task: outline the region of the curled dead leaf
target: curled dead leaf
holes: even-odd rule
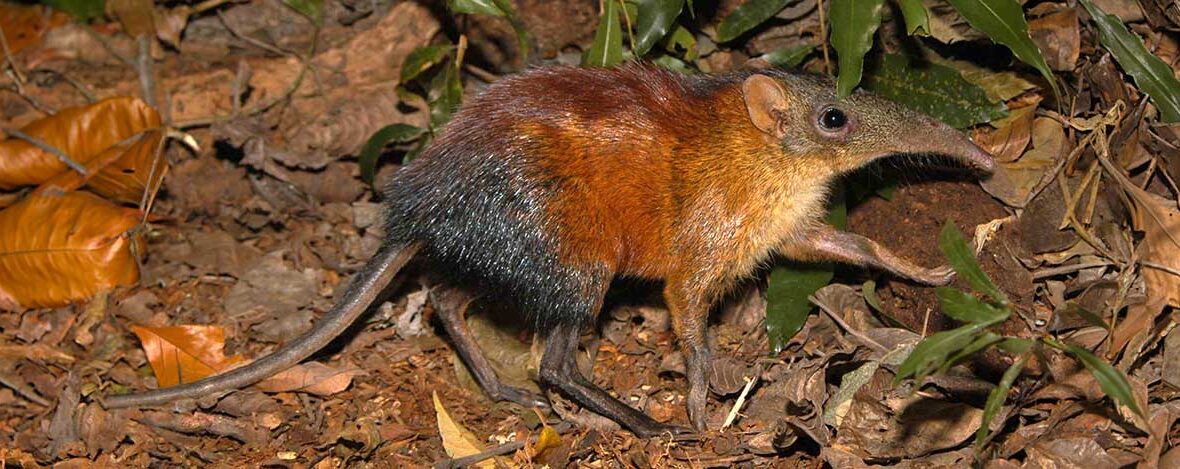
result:
[[[119,207],[90,193],[73,192],[60,195],[32,195],[0,212],[0,308],[36,307],[56,307],[89,298],[98,292],[120,285],[129,285],[138,281],[138,268],[133,245],[139,244],[139,237],[131,233],[141,218],[140,211]]]

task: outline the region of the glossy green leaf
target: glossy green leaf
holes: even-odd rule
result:
[[[1003,336],[987,331],[983,331],[965,346],[949,355],[945,361],[937,368],[935,374],[945,374],[951,367],[970,356],[982,350],[1003,340]]]
[[[897,0],[906,24],[906,30],[908,35],[930,35],[929,17],[929,13],[922,0]]]
[[[622,31],[619,19],[619,2],[615,0],[605,0],[603,10],[593,43],[583,57],[583,66],[610,67],[618,64],[623,60],[622,45]]]
[[[431,119],[431,129],[440,129],[450,118],[454,111],[458,109],[462,98],[462,83],[457,68],[454,64],[447,64],[431,81],[428,97]]]
[[[958,352],[971,344],[990,325],[983,323],[972,323],[954,329],[933,334],[920,342],[906,360],[899,366],[897,375],[894,380],[895,384],[907,378],[911,377],[919,381],[947,363],[951,354]]]
[[[722,43],[731,41],[768,20],[781,11],[789,4],[792,0],[748,0],[740,5],[726,17],[722,20],[717,29],[717,42]]]
[[[939,246],[958,276],[966,280],[974,289],[987,295],[998,305],[1005,306],[1009,303],[1005,293],[995,286],[982,270],[977,261],[974,254],[960,233],[953,221],[948,220],[939,236]]]
[[[1023,369],[1028,360],[1030,355],[1024,354],[1005,371],[996,387],[990,392],[985,405],[980,428],[976,431],[975,442],[976,445],[981,445],[988,435],[990,426],[996,415],[1003,405],[1006,400],[1012,385]]]
[[[758,57],[777,67],[790,68],[797,67],[809,55],[816,49],[816,45],[812,44],[804,44],[806,45],[788,46],[764,54]]]
[[[457,14],[482,14],[496,16],[505,16],[505,12],[492,0],[448,0],[447,4],[450,11]]]
[[[861,81],[865,54],[872,48],[874,35],[881,22],[884,0],[830,0],[829,16],[831,27],[831,45],[837,51],[839,62],[839,74],[837,80],[837,98],[847,97]]]
[[[865,87],[906,106],[932,116],[955,128],[963,128],[997,119],[1008,114],[1004,104],[991,101],[983,89],[967,81],[955,70],[945,66],[928,63],[911,65],[904,56],[896,54],[886,54],[871,63],[865,78]]]
[[[322,23],[323,11],[323,0],[283,0],[284,4],[311,20],[314,23],[318,25]]]
[[[664,47],[667,52],[680,55],[687,61],[694,61],[699,58],[699,53],[696,38],[691,31],[682,26],[678,25],[665,37],[664,43]]]
[[[422,46],[415,49],[408,54],[402,64],[400,82],[406,83],[414,79],[422,73],[441,61],[455,48],[450,45],[437,45],[433,46]]]
[[[961,322],[970,323],[997,323],[1006,320],[1010,313],[1008,310],[997,308],[981,301],[967,293],[951,287],[938,287],[936,292],[942,311],[949,316]]]
[[[362,148],[358,157],[358,163],[361,175],[362,181],[371,185],[374,181],[376,164],[383,148],[389,143],[404,143],[413,141],[419,138],[425,133],[426,129],[406,124],[391,124],[380,129],[372,135]]]
[[[636,56],[643,56],[661,39],[665,37],[672,27],[684,6],[685,0],[638,0],[637,5],[638,6],[635,30],[635,43],[632,48]]]
[[[1120,404],[1124,405],[1140,416],[1145,416],[1135,400],[1131,386],[1123,374],[1108,363],[1094,355],[1086,349],[1071,345],[1066,345],[1064,350],[1078,359],[1090,372],[1098,382],[1103,392]]]
[[[1009,48],[1018,59],[1037,69],[1057,93],[1057,83],[1052,71],[1047,64],[1042,54],[1029,35],[1028,26],[1020,4],[1015,0],[947,0],[968,22],[974,28],[984,32],[990,39]]]
[[[772,271],[769,278],[767,290],[766,325],[769,342],[773,353],[779,353],[789,342],[792,337],[801,329],[812,309],[809,297],[830,282],[834,275],[834,266],[830,264],[779,266]],[[835,200],[827,219],[828,223],[838,228],[846,226],[847,210],[843,200]],[[842,190],[835,193],[841,194]]]
[[[1147,51],[1141,38],[1129,31],[1119,18],[1104,12],[1088,0],[1081,0],[1082,4],[1094,19],[1098,27],[1101,44],[1110,52],[1121,67],[1134,78],[1136,84],[1150,97],[1158,110],[1164,123],[1173,123],[1180,122],[1180,83],[1175,76],[1172,68],[1158,57]]]

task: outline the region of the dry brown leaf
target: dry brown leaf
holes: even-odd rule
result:
[[[1126,182],[1122,187],[1130,193],[1135,205],[1133,221],[1135,229],[1144,233],[1144,237],[1137,249],[1141,265],[1140,274],[1145,283],[1146,303],[1129,305],[1127,317],[1118,324],[1113,332],[1111,354],[1118,353],[1136,336],[1150,329],[1166,306],[1180,307],[1180,276],[1165,269],[1180,270],[1180,212],[1176,207],[1176,202],[1138,188],[1132,183]]]
[[[977,132],[974,138],[975,142],[994,156],[998,162],[1006,163],[1014,161],[1020,157],[1031,140],[1031,131],[1037,105],[1035,104],[1012,110],[1008,116],[991,123],[997,128],[987,132]]]
[[[1029,33],[1034,42],[1042,52],[1050,68],[1056,71],[1073,71],[1080,54],[1080,32],[1077,9],[1067,8],[1060,11],[1029,21]]]
[[[41,5],[26,5],[6,2],[0,4],[0,27],[4,32],[4,38],[11,54],[16,55],[27,47],[38,42],[46,31],[66,23],[69,18],[67,14]]]
[[[183,325],[179,326],[157,327],[130,326],[132,330],[139,338],[151,367],[161,388],[192,382],[217,373],[245,362],[244,358],[238,355],[226,357],[223,350],[225,341],[224,329],[218,326],[198,325]]]
[[[441,402],[436,392],[433,392],[433,402],[436,413],[440,436],[446,453],[452,458],[459,458],[480,453],[484,450],[478,439],[467,429],[453,420]],[[486,469],[492,469],[496,467],[495,461],[487,459],[472,466]]]
[[[37,307],[55,307],[90,298],[96,293],[120,285],[134,284],[138,279],[138,267],[132,247],[140,239],[128,232],[140,222],[141,211],[119,207],[90,193],[72,192],[61,195],[32,195],[0,212],[0,308]]]
[[[62,151],[77,163],[85,165],[97,159],[110,148],[146,130],[158,128],[161,124],[159,114],[140,99],[132,97],[116,97],[103,100],[88,106],[63,109],[56,114],[33,122],[21,129],[25,133]],[[11,137],[0,142],[0,189],[11,189],[23,186],[38,185],[69,169],[58,157],[23,140]],[[122,161],[102,170],[106,178],[125,180],[123,170],[129,167],[136,169],[135,179],[146,178],[155,154],[145,159],[140,152],[127,151],[127,162]]]
[[[981,184],[986,191],[1010,206],[1021,207],[1026,205],[1032,191],[1041,180],[1044,175],[1064,153],[1067,144],[1065,135],[1060,123],[1050,118],[1041,117],[1034,120],[1031,137],[1033,148],[1027,151],[1018,160],[997,165],[996,171],[990,179],[985,180]]]
[[[351,383],[353,377],[365,374],[363,370],[353,367],[342,369],[333,368],[318,362],[309,362],[294,366],[254,385],[265,392],[279,392],[300,391],[321,396],[329,396],[345,390]]]

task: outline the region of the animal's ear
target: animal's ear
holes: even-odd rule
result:
[[[786,91],[778,81],[766,75],[760,74],[754,74],[745,80],[742,86],[743,94],[749,116],[753,124],[762,131],[780,138],[781,131],[778,125],[778,117],[787,111],[789,105],[786,95]]]

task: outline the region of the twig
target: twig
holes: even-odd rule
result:
[[[36,404],[46,407],[50,407],[51,403],[38,395],[37,395],[35,391],[20,383],[13,380],[4,373],[0,373],[0,383],[10,388],[23,397]]]
[[[41,73],[50,74],[64,80],[76,89],[86,99],[89,104],[98,101],[97,96],[84,84],[73,78],[69,75],[65,73],[50,69],[32,69],[30,73]],[[56,111],[49,113],[52,114],[56,113]]]
[[[1140,264],[1145,267],[1161,270],[1174,275],[1180,276],[1180,270],[1176,269],[1176,268],[1148,261],[1140,261]]]
[[[155,86],[155,81],[153,76],[151,52],[151,43],[146,34],[141,34],[136,37],[138,52],[135,67],[138,75],[141,92],[146,103],[153,109],[160,109],[156,99]]]
[[[294,53],[283,50],[275,46],[245,35],[240,32],[234,27],[229,24],[221,10],[217,10],[216,15],[221,23],[232,35],[249,44],[269,52],[282,56],[294,55]]]
[[[866,335],[848,325],[839,315],[834,312],[826,305],[819,301],[814,295],[810,295],[808,300],[815,304],[843,329],[850,334],[858,338],[866,344],[875,348],[884,353],[890,352],[890,350]]]
[[[464,68],[465,70],[486,83],[493,83],[499,80],[499,76],[496,75],[475,65],[469,64],[464,64]]]
[[[6,128],[0,128],[4,132],[10,136],[24,141],[54,155],[63,163],[83,176],[88,174],[86,168],[72,159],[61,150],[19,130]]]
[[[1032,272],[1032,276],[1034,280],[1061,275],[1095,267],[1111,266],[1115,263],[1105,260],[1086,262],[1043,269]]]
[[[748,378],[744,378],[746,383],[733,406],[730,410],[721,428],[726,429],[733,423],[753,386],[758,380],[762,372],[762,366],[760,363],[756,372],[754,372],[752,377]]]
[[[434,469],[451,469],[464,467],[475,464],[487,459],[506,454],[511,453],[525,446],[526,441],[512,441],[486,450],[475,454],[458,458],[448,459],[441,460],[434,465]],[[563,434],[569,431],[571,425],[565,421],[553,426],[553,429],[559,434]],[[529,443],[535,443],[540,436],[531,436],[527,439]]]
[[[11,50],[7,42],[5,33],[3,27],[0,25],[0,48],[2,48],[6,65],[12,70],[15,76],[16,85],[23,95],[23,90],[22,85],[25,80],[24,76],[19,69],[16,63],[12,58]]]

